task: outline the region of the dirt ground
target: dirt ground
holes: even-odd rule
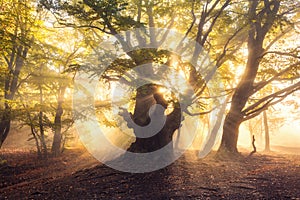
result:
[[[5,150],[0,151],[0,156],[7,161],[6,165],[3,161],[0,167],[0,199],[300,199],[300,155],[271,153],[267,154],[258,153],[249,158],[234,160],[216,160],[213,154],[206,158],[201,160],[196,157],[195,152],[188,152],[173,164],[158,171],[142,174],[135,174],[120,172],[105,166],[97,161],[83,149],[67,150],[60,158],[51,158],[46,161],[38,161],[34,152],[18,150]]]

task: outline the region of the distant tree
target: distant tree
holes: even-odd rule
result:
[[[292,121],[297,120],[300,118],[296,115],[298,114],[297,109],[299,107],[299,103],[295,97],[297,96],[296,93],[292,95],[291,95],[281,103],[283,107],[277,106],[273,106],[267,110],[264,111],[263,121],[264,121],[265,144],[265,150],[266,152],[271,151],[271,140],[272,142],[271,136],[274,135],[278,134],[279,130],[284,126],[289,124]]]
[[[41,158],[47,158],[48,156],[47,134],[51,128],[51,121],[48,116],[49,116],[49,111],[51,111],[51,108],[49,100],[51,99],[51,94],[47,88],[45,80],[46,74],[49,75],[49,71],[41,64],[39,68],[35,70],[28,79],[24,85],[18,92],[19,104],[20,104],[19,109],[15,109],[16,120],[17,120],[23,125],[29,125],[31,132],[31,137],[29,137],[29,140],[34,139],[36,145],[38,156]]]
[[[268,119],[266,110],[264,111],[263,112],[263,116],[265,135],[265,149],[263,149],[267,152],[269,152],[271,150],[270,147],[270,135],[269,130]]]
[[[73,78],[75,73],[70,66],[75,63],[79,53],[79,48],[83,48],[82,43],[78,41],[78,36],[74,31],[64,30],[64,39],[57,35],[55,31],[49,27],[50,28],[44,29],[40,32],[40,39],[33,50],[32,57],[35,59],[29,59],[33,67],[32,69],[30,78],[26,82],[27,84],[20,93],[25,91],[30,87],[35,93],[39,93],[44,98],[43,102],[39,102],[39,103],[43,109],[43,113],[45,121],[43,123],[44,128],[53,134],[53,140],[48,142],[46,145],[50,147],[52,155],[57,156],[63,151],[65,143],[69,135],[67,132],[74,122],[72,114],[71,99],[71,91],[73,82]],[[33,98],[27,97],[27,105],[35,99]],[[25,92],[19,95],[21,96],[25,96]],[[34,108],[31,113],[34,114]],[[64,43],[63,47],[59,46]],[[40,135],[43,132],[39,132]]]

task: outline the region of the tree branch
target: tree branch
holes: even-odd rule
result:
[[[192,3],[192,10],[191,8],[192,20],[193,18],[192,22],[189,27],[185,34],[185,35],[179,43],[179,46],[178,44],[177,49],[180,48],[182,48],[182,44],[183,42],[187,37],[190,32],[191,32],[196,20],[196,17],[194,12],[194,8],[195,0],[193,0]]]
[[[277,103],[281,101],[290,94],[300,89],[300,81],[297,83],[286,88],[276,92],[261,99],[257,102],[251,105],[242,111],[243,116],[247,116],[242,120],[245,121],[254,117],[258,115],[264,110],[268,107]],[[274,102],[272,102],[272,101],[277,98],[279,98],[279,100],[277,100]],[[259,105],[264,104],[261,106]]]
[[[218,67],[222,65],[223,62],[220,61],[226,56],[227,48],[230,43],[238,34],[239,33],[246,27],[247,27],[247,25],[243,25],[245,26],[240,27],[234,34],[230,36],[228,40],[226,42],[223,48],[223,52],[222,53],[219,57],[216,62],[216,66]]]
[[[213,30],[213,26],[214,26],[217,20],[223,12],[228,5],[229,5],[230,1],[231,0],[227,0],[222,6],[221,8],[215,16],[208,29],[204,35],[203,34],[202,40],[202,44],[204,44],[204,43],[207,39],[208,36],[211,32]],[[208,16],[209,14],[211,11],[211,10],[207,13]]]
[[[273,76],[273,77],[266,81],[262,81],[256,84],[256,86],[255,86],[251,95],[252,95],[270,83],[275,80],[279,77],[281,76],[290,70],[298,65],[300,65],[300,61],[290,66]]]
[[[265,52],[259,57],[261,58],[268,54],[275,54],[279,55],[292,57],[295,58],[300,58],[300,55],[298,55],[288,52],[273,51],[267,51],[269,52]]]

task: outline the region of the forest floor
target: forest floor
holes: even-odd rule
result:
[[[2,149],[0,156],[8,162],[0,164],[0,199],[300,199],[300,154],[282,154],[273,152],[267,154],[257,153],[250,157],[245,155],[245,159],[231,160],[217,160],[213,154],[202,160],[197,158],[195,152],[189,151],[174,163],[166,168],[151,173],[139,174],[125,173],[114,170],[100,163],[84,150],[80,149],[66,150],[60,158],[50,158],[46,161],[37,160],[34,152],[18,150],[8,150]]]

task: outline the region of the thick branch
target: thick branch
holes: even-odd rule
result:
[[[245,121],[254,117],[258,115],[264,110],[268,107],[277,103],[281,101],[286,97],[292,93],[300,89],[300,81],[295,84],[279,91],[265,97],[261,99],[257,102],[248,107],[242,111],[243,115],[245,116],[243,120],[244,121]],[[279,99],[273,102],[271,101],[278,98],[280,98]],[[261,106],[259,105],[264,104]]]
[[[252,95],[253,94],[255,93],[270,83],[275,80],[279,77],[283,75],[298,65],[300,65],[300,62],[298,62],[290,66],[278,73],[268,80],[266,81],[262,81],[258,83],[257,84],[254,88]]]

